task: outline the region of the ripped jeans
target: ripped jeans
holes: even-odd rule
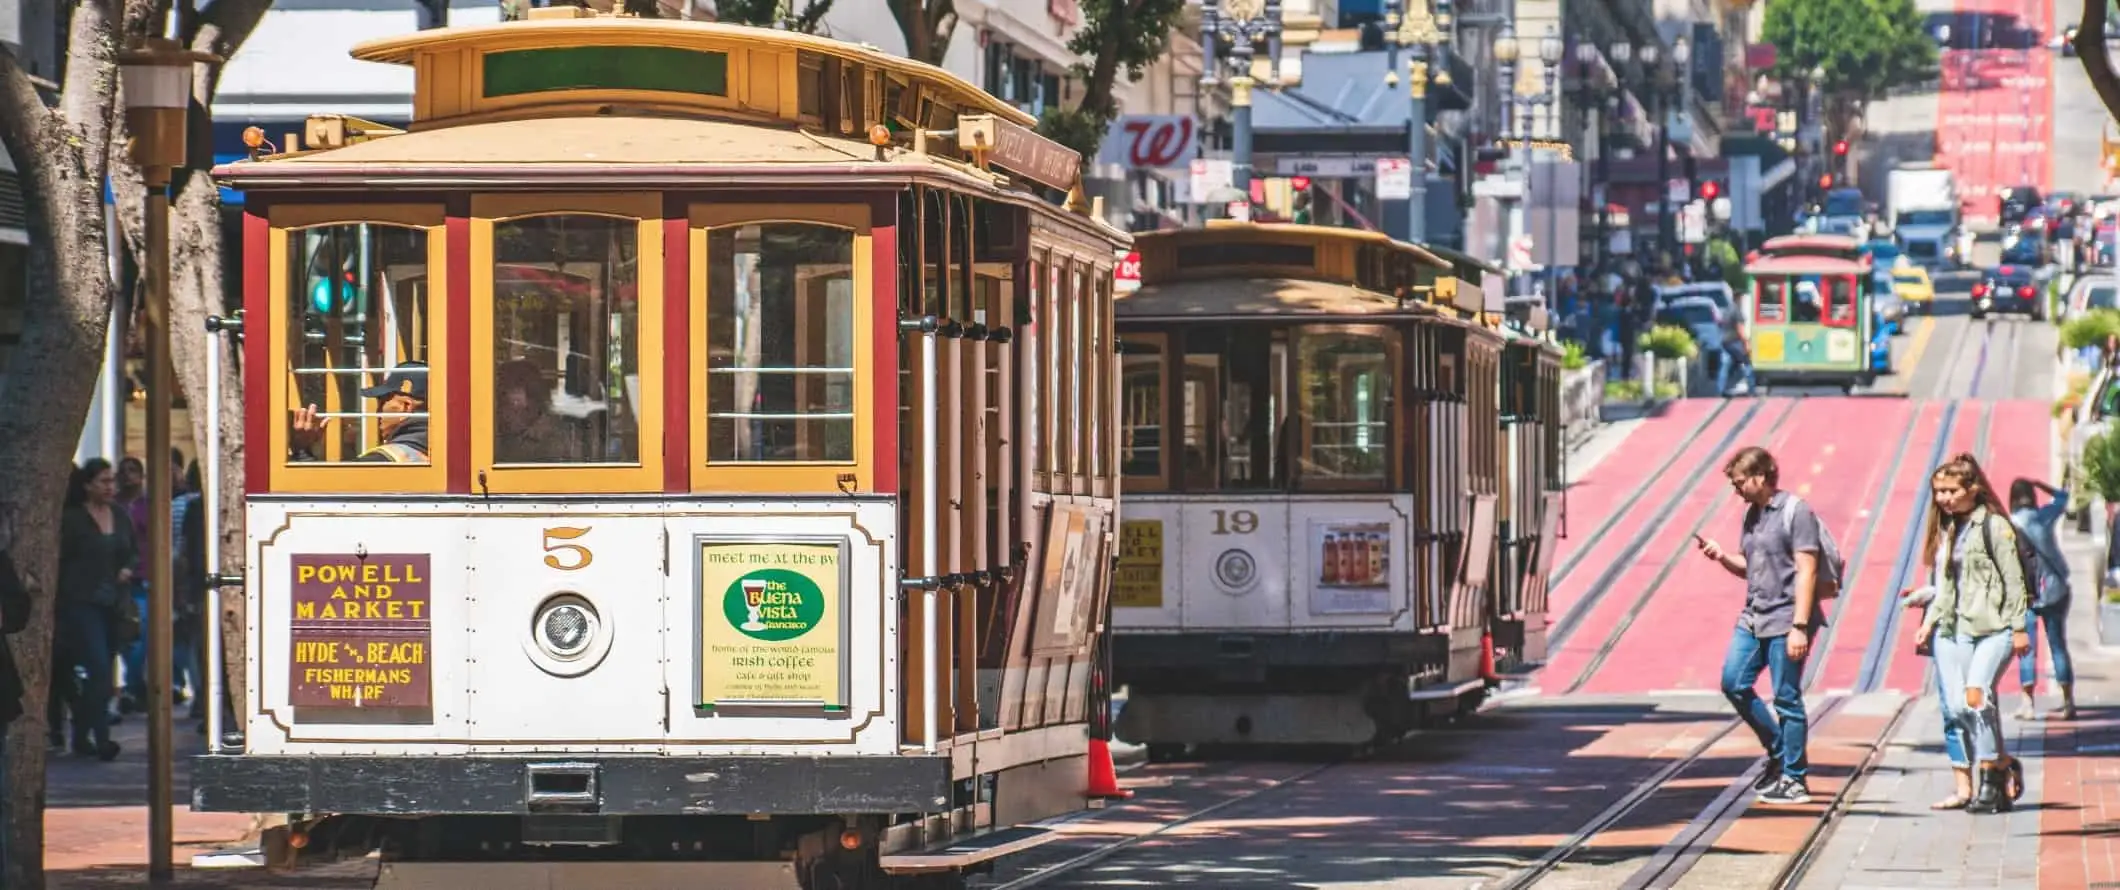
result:
[[[1998,678],[2011,656],[2011,632],[2005,631],[1973,639],[1938,636],[1933,647],[1940,695],[1946,718],[1946,747],[1954,766],[1967,767],[1973,765],[1966,757],[1965,743],[1970,741],[1973,761],[1993,762],[2001,757],[2002,736],[2000,711],[1995,692]],[[1977,698],[1978,706],[1971,704],[1969,698]]]

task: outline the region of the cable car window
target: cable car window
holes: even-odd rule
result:
[[[854,460],[855,332],[854,232],[846,229],[808,223],[769,223],[714,229],[708,233],[707,322],[708,461],[713,462],[846,462]]]
[[[1233,326],[1228,333],[1225,392],[1221,422],[1226,457],[1222,487],[1232,489],[1277,489],[1285,486],[1286,476],[1282,437],[1287,434],[1286,407],[1282,395],[1287,389],[1286,341],[1277,340],[1276,331],[1256,326]]]
[[[1762,277],[1758,279],[1755,321],[1778,324],[1787,320],[1787,313],[1785,279],[1771,277]]]
[[[1220,485],[1220,424],[1217,416],[1221,403],[1222,362],[1225,345],[1222,330],[1192,329],[1186,332],[1184,361],[1180,379],[1180,399],[1182,472],[1186,488],[1193,490],[1208,490]]]
[[[315,462],[429,464],[428,421],[429,392],[439,392],[440,380],[430,380],[430,333],[435,319],[430,313],[429,232],[410,226],[355,223],[301,229],[288,233],[288,363],[294,389],[290,395],[289,446],[294,459]]]
[[[641,395],[637,220],[567,213],[495,222],[493,229],[493,354],[497,402],[491,431],[494,460],[501,464],[639,463]]]
[[[1120,450],[1123,476],[1155,480],[1160,484],[1164,483],[1166,474],[1162,444],[1164,409],[1162,378],[1165,355],[1165,340],[1159,337],[1126,337],[1121,358],[1121,385]]]
[[[1847,276],[1832,276],[1821,280],[1826,299],[1825,323],[1832,326],[1853,327],[1857,320],[1857,304],[1854,278]]]
[[[1801,324],[1819,324],[1824,316],[1824,303],[1826,296],[1818,279],[1805,278],[1794,280],[1791,289],[1790,310],[1790,322]]]
[[[1299,477],[1306,482],[1324,483],[1329,487],[1354,483],[1379,485],[1385,482],[1392,430],[1392,372],[1388,341],[1383,336],[1348,332],[1299,333],[1297,362],[1298,388],[1296,399],[1301,434],[1298,441]]]

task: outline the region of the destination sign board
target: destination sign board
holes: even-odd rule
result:
[[[700,648],[698,705],[705,708],[731,704],[808,705],[833,710],[846,706],[844,542],[779,542],[703,540],[699,545]]]
[[[958,140],[960,149],[985,156],[987,162],[1043,185],[1062,190],[1071,190],[1078,181],[1081,162],[1080,154],[1027,128],[992,115],[963,115],[958,119]]]
[[[431,557],[427,554],[295,554],[291,556],[289,703],[298,708],[431,708]]]

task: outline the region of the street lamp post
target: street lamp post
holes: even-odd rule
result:
[[[1253,156],[1251,91],[1255,83],[1251,74],[1256,41],[1267,39],[1271,80],[1278,82],[1282,12],[1280,0],[1202,0],[1203,84],[1213,85],[1217,79],[1218,43],[1227,39],[1235,73],[1230,79],[1232,115],[1232,184],[1249,206]]]
[[[1658,243],[1657,272],[1670,263],[1675,251],[1676,233],[1675,220],[1669,195],[1669,138],[1665,89],[1665,70],[1659,65],[1660,51],[1657,45],[1651,44],[1641,48],[1638,53],[1645,70],[1653,81],[1651,114],[1656,126],[1654,150],[1657,162],[1657,180],[1655,185],[1658,209]]]
[[[1429,106],[1430,58],[1436,62],[1432,82],[1438,86],[1449,86],[1448,60],[1440,50],[1445,36],[1438,29],[1438,18],[1430,12],[1428,0],[1388,0],[1387,16],[1397,18],[1397,24],[1392,34],[1394,51],[1387,80],[1395,79],[1396,48],[1408,50],[1407,77],[1410,99],[1408,152],[1410,177],[1408,242],[1426,244],[1427,184],[1426,168],[1428,159],[1427,130]],[[1415,5],[1401,12],[1402,1]]]
[[[142,172],[147,194],[143,234],[146,250],[145,352],[148,366],[146,467],[149,526],[146,544],[149,602],[146,631],[149,793],[149,879],[166,882],[173,874],[173,792],[172,701],[173,566],[170,557],[172,543],[171,400],[174,384],[170,353],[168,190],[172,171],[186,162],[187,116],[192,97],[193,63],[219,61],[211,55],[189,51],[174,40],[144,37],[119,55],[130,155]]]
[[[1603,132],[1605,125],[1604,107],[1593,80],[1594,73],[1600,54],[1594,45],[1584,42],[1576,45],[1577,78],[1576,83],[1576,104],[1581,114],[1580,129],[1586,150],[1594,152],[1595,182],[1583,189],[1582,205],[1591,212],[1590,219],[1594,240],[1587,263],[1594,274],[1603,272],[1605,262],[1605,244],[1604,203],[1599,197],[1608,180]]]
[[[1524,186],[1523,202],[1524,216],[1528,234],[1533,193],[1531,177],[1533,154],[1534,121],[1540,108],[1558,109],[1556,98],[1556,78],[1564,50],[1564,43],[1551,28],[1539,42],[1538,51],[1544,88],[1542,92],[1532,93],[1511,85],[1515,101],[1521,104],[1523,109],[1519,119],[1519,142],[1523,149],[1521,167]],[[1541,265],[1549,304],[1557,298],[1558,270],[1553,260],[1556,254],[1553,242],[1557,237],[1557,206],[1548,210],[1548,224],[1544,237],[1547,261]],[[1558,133],[1558,113],[1552,116]]]

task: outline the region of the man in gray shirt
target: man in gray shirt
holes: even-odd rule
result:
[[[1821,543],[1820,523],[1808,504],[1778,489],[1778,469],[1772,455],[1760,447],[1747,447],[1734,454],[1723,470],[1746,508],[1740,553],[1728,553],[1716,542],[1695,536],[1701,553],[1746,582],[1746,604],[1738,619],[1722,672],[1721,689],[1743,720],[1751,727],[1767,752],[1767,766],[1754,786],[1762,803],[1808,804],[1807,718],[1803,696],[1803,673],[1813,634],[1824,622],[1816,596]],[[1753,688],[1762,670],[1769,671],[1774,691],[1771,711]]]

